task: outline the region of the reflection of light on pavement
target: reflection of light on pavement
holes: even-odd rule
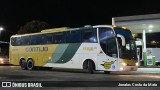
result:
[[[153,74],[147,75],[137,75],[139,74],[135,75],[127,74],[122,74],[124,75],[119,75],[119,77],[124,78],[132,79],[131,78],[131,77],[138,78],[136,77],[141,78],[147,78],[152,79],[150,78],[155,79],[160,79],[160,76],[158,75],[151,75]]]
[[[14,69],[18,67],[16,66],[10,66],[10,68]]]
[[[156,75],[158,76],[152,75],[145,75],[141,77],[153,78],[155,78],[160,79],[160,76]]]

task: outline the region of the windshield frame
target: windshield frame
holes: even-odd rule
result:
[[[98,43],[99,43],[102,50],[106,55],[114,58],[118,58],[118,47],[116,37],[116,35],[112,27],[97,27],[98,31],[97,29],[98,35],[97,33],[98,37]]]
[[[137,60],[137,50],[135,42],[135,39],[134,39],[130,30],[121,28],[114,28],[116,34],[120,34],[121,35],[125,38],[125,43],[126,41],[125,46],[122,46],[122,41],[119,40],[122,40],[118,37],[117,36],[117,40],[119,51],[119,58],[131,60]]]

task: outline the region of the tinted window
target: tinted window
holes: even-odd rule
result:
[[[46,35],[46,39],[47,43],[46,41],[47,44],[52,44],[53,42],[53,34],[51,33],[47,34]]]
[[[117,43],[116,45],[116,39],[114,38],[111,38],[107,39],[107,46],[106,44],[107,50],[106,48],[107,53],[106,51],[107,55],[108,55],[112,57],[117,57],[117,45],[116,47]]]
[[[15,46],[16,45],[16,41],[15,37],[12,37],[11,40],[11,45]]]
[[[31,38],[31,45],[37,45],[41,44],[41,35],[32,35]]]
[[[30,45],[30,39],[31,41],[30,36],[24,36],[22,37],[21,38],[21,45]]]
[[[46,44],[47,44],[47,35],[43,34],[42,33],[40,40],[40,44],[43,44],[41,45]]]
[[[105,28],[100,27],[102,28],[99,28],[99,39],[101,40],[98,40],[102,43],[106,43],[106,40],[114,35],[113,30],[110,28],[104,27]]]
[[[81,41],[81,31],[69,31],[67,32],[66,33],[66,39],[67,43],[80,43]]]
[[[14,45],[19,46],[21,45],[21,37],[17,37],[15,38],[16,44]]]
[[[82,30],[82,42],[96,43],[97,41],[97,32],[96,28],[94,29],[90,29]]]
[[[63,33],[55,33],[54,36],[54,43],[59,44],[61,43],[65,43],[65,34]]]
[[[40,44],[49,44],[53,43],[53,34],[51,33],[47,33],[49,34],[42,34],[40,40],[41,40]]]

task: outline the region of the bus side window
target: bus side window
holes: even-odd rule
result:
[[[17,38],[13,37],[11,39],[11,45],[14,46],[16,45],[16,39]]]
[[[69,43],[81,43],[81,32],[79,31],[69,31],[67,32],[66,33],[66,42]]]
[[[31,38],[31,45],[40,45],[41,43],[41,35],[32,35]]]
[[[44,34],[42,34],[40,40],[41,38],[41,44],[40,42],[41,45],[46,44],[47,44],[47,42],[46,35]]]
[[[73,44],[74,43],[81,43],[81,31],[73,31],[72,34],[72,38],[74,38]]]
[[[87,30],[82,30],[82,42],[96,43],[97,41],[97,34],[96,29],[85,29]]]
[[[24,36],[22,37],[21,38],[21,45],[30,45],[30,36]]]
[[[15,38],[16,40],[15,46],[16,44],[16,46],[20,46],[21,44],[21,37],[17,37]]]
[[[57,44],[65,43],[65,34],[61,32],[59,33],[55,33],[55,38],[54,36],[55,44]]]
[[[46,41],[47,44],[52,44],[53,43],[52,39],[53,41],[53,34],[51,33],[47,34],[46,35],[46,39],[47,43]]]
[[[72,40],[70,33],[71,35],[71,31],[67,31],[66,34],[66,43],[71,43],[71,38]]]
[[[41,37],[41,44],[52,44],[53,42],[52,43],[53,35],[52,33],[47,33],[49,34],[42,34]]]

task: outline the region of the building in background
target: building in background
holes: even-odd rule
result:
[[[139,52],[140,52],[138,58],[140,59],[141,63],[141,65],[147,66],[152,65],[160,65],[159,62],[160,64],[160,14],[150,14],[146,15],[142,15],[130,16],[114,17],[112,19],[112,24],[118,26],[124,26],[128,28],[132,31],[134,36],[134,37],[138,40],[136,41]]]

